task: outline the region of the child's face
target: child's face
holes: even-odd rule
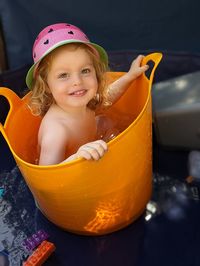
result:
[[[57,105],[58,105],[65,110],[68,110],[68,108],[81,107],[85,107],[88,103],[97,93],[98,85],[96,73],[92,60],[89,55],[85,50],[80,48],[74,49],[70,49],[66,46],[58,50],[55,54],[53,58],[49,72],[47,78],[47,83]]]

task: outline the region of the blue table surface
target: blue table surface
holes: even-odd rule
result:
[[[95,237],[93,236],[82,236],[73,234],[62,230],[47,220],[38,209],[35,205],[33,198],[10,153],[5,143],[1,140],[0,173],[0,186],[1,190],[0,201],[0,251],[4,251],[0,256],[5,256],[5,261],[0,262],[0,266],[6,265],[6,251],[8,252],[7,261],[12,266],[20,266],[24,260],[26,260],[28,255],[22,244],[23,240],[29,237],[41,229],[45,230],[49,235],[48,241],[53,242],[56,247],[55,251],[44,264],[47,266],[58,266],[62,265],[71,266],[150,266],[200,266],[200,255],[199,251],[200,243],[200,195],[199,191],[200,183],[195,180],[190,183],[186,180],[188,173],[187,164],[188,152],[184,151],[173,151],[161,149],[158,145],[154,145],[153,160],[153,195],[143,215],[136,221],[127,227],[117,232],[108,235]]]

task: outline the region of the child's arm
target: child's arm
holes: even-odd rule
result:
[[[57,164],[61,162],[65,159],[65,155],[67,146],[69,139],[67,135],[66,131],[61,124],[57,123],[51,123],[51,124],[46,126],[46,125],[41,128],[43,129],[39,131],[39,142],[40,150],[39,165],[50,165]]]
[[[66,159],[65,155],[68,143],[70,142],[70,138],[67,134],[66,129],[60,124],[55,124],[51,123],[47,128],[43,127],[39,134],[40,152],[39,165],[50,165],[57,164],[74,160],[78,158],[84,158],[87,160],[98,160],[104,155],[107,150],[107,144],[103,140],[99,140],[88,143],[81,146],[76,153],[70,156]],[[56,132],[55,130],[56,127]]]
[[[142,59],[145,57],[141,55],[139,55],[132,63],[130,68],[128,72],[120,78],[108,86],[105,94],[106,96],[106,101],[105,106],[108,105],[108,106],[113,104],[118,101],[118,100],[123,94],[126,90],[132,81],[136,79],[138,77],[150,67],[147,65],[141,66]]]

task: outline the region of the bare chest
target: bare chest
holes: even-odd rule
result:
[[[70,132],[70,141],[69,145],[67,149],[67,153],[71,154],[77,151],[80,146],[87,143],[95,140],[96,139],[97,131],[96,121],[94,116],[90,116],[85,119],[81,119],[76,121],[72,121],[69,126],[69,124],[68,123],[67,127]]]

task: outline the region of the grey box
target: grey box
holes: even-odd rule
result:
[[[186,149],[200,149],[200,71],[198,72],[192,73],[185,75],[165,81],[154,84],[152,89],[153,107],[153,117],[155,132],[158,143],[164,146],[169,147],[179,148]]]

